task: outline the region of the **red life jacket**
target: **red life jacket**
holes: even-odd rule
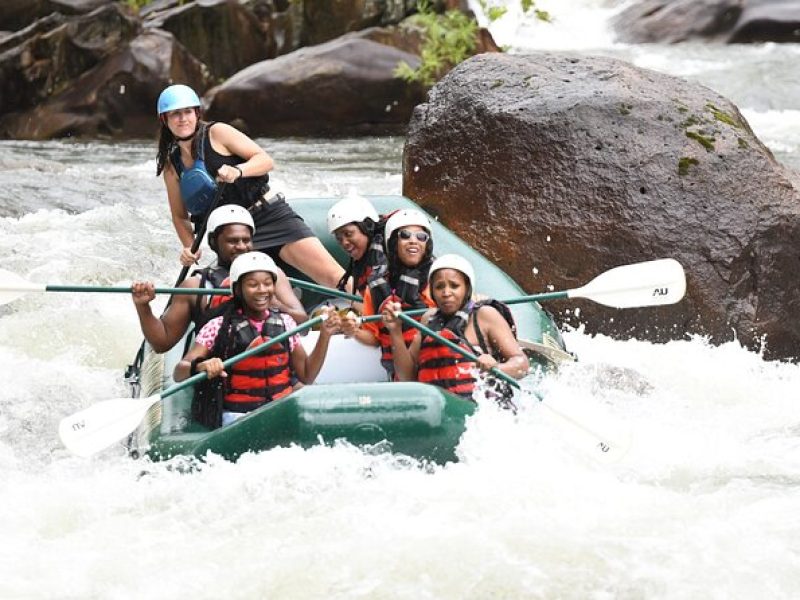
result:
[[[246,358],[231,367],[224,386],[224,410],[235,412],[249,412],[267,403],[290,394],[292,390],[289,343],[286,339],[283,343],[275,344],[262,353]],[[224,354],[213,353],[225,360],[246,350],[254,340],[259,340],[259,345],[285,332],[285,325],[279,311],[271,309],[260,333],[257,331],[245,316],[238,314],[231,319],[230,326],[221,328],[215,345],[215,352],[218,344],[225,348]],[[219,340],[222,335],[228,336],[226,340]]]
[[[425,335],[422,340],[418,358],[418,369],[417,378],[420,382],[435,385],[467,399],[472,399],[472,395],[476,382],[475,374],[476,370],[476,364],[448,347],[429,335]],[[475,352],[461,335],[452,329],[463,332],[468,316],[460,311],[446,322],[438,312],[429,320],[428,327],[444,338],[462,347],[471,353]]]
[[[378,340],[381,347],[381,364],[386,369],[392,380],[395,380],[395,374],[391,336],[388,330],[381,325],[378,334]],[[402,335],[406,346],[410,346],[416,334],[417,329],[403,322],[402,325]],[[419,295],[428,307],[435,307],[435,303],[428,295],[426,289]],[[401,302],[402,310],[404,311],[409,310],[413,306],[405,302]],[[380,314],[383,309],[383,302],[379,308],[375,314]],[[384,303],[389,300],[399,300],[396,296],[385,299]],[[421,315],[412,317],[419,322]]]

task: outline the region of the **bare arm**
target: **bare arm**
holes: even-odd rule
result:
[[[241,174],[242,177],[254,177],[263,175],[274,169],[274,163],[272,159],[262,148],[246,135],[237,129],[225,123],[215,123],[209,130],[209,139],[212,146],[218,153],[225,155],[234,155],[242,157],[245,161],[237,165],[238,169],[224,164],[218,171],[218,177],[222,180],[232,182]]]
[[[480,355],[478,363],[481,368],[487,370],[494,366],[505,373],[517,379],[524,377],[528,372],[529,366],[526,358],[507,322],[497,310],[490,306],[480,307],[476,317],[481,330],[485,332],[489,346],[498,350],[503,359],[499,363],[489,355]]]
[[[150,303],[155,297],[153,282],[144,282],[136,281],[132,286],[132,297],[137,313],[143,335],[156,352],[162,353],[168,351],[182,338],[191,320],[191,302],[197,301],[194,296],[174,296],[170,305],[160,319],[153,314]],[[191,278],[184,281],[180,287],[191,288],[198,288],[199,282],[197,278]]]
[[[398,302],[387,302],[382,313],[383,324],[390,335],[394,365],[397,378],[401,381],[415,381],[417,374],[417,361],[419,349],[421,342],[421,335],[417,331],[410,348],[406,346],[402,329],[402,321],[395,315],[403,308]]]
[[[340,328],[340,318],[337,312],[332,309],[328,309],[328,318],[323,322],[318,340],[311,354],[306,354],[302,344],[297,344],[293,350],[291,358],[293,367],[298,378],[302,382],[306,384],[311,384],[315,380],[323,365],[327,352],[331,336]]]
[[[308,316],[302,304],[296,296],[287,277],[283,271],[279,269],[279,276],[276,285],[276,291],[274,301],[274,307],[283,312],[290,315],[299,325],[308,320]]]
[[[204,361],[210,354],[210,350],[200,344],[195,343],[186,355],[176,365],[173,374],[173,379],[177,382],[182,381],[191,376],[191,362],[196,359],[203,362],[197,362],[197,372],[206,371],[210,380],[218,376],[227,376],[222,365],[221,359],[215,357]]]

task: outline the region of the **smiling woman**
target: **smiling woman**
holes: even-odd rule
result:
[[[435,305],[428,292],[428,273],[433,257],[433,240],[430,235],[431,227],[429,219],[420,211],[412,209],[404,209],[396,212],[386,221],[385,232],[388,271],[384,273],[375,273],[370,277],[364,295],[364,315],[369,316],[381,313],[385,304],[390,301],[398,302],[403,310],[430,307]],[[354,316],[344,319],[343,328],[346,335],[354,336],[363,343],[382,348],[381,362],[390,378],[394,379],[395,374],[391,340],[388,330],[380,323],[370,322],[360,325]],[[414,338],[415,329],[404,324],[403,334],[407,344]]]
[[[184,85],[171,85],[160,94],[157,109],[161,125],[157,158],[157,174],[163,177],[174,227],[183,247],[179,260],[185,267],[200,259],[200,251],[192,251],[193,224],[202,223],[216,192],[217,182],[230,184],[221,189],[221,205],[236,204],[252,211],[255,223],[254,248],[297,268],[322,285],[336,286],[344,271],[328,253],[310,229],[281,196],[267,199],[269,172],[275,167],[272,158],[255,142],[237,129],[224,123],[202,121],[201,101],[193,89]]]
[[[261,406],[290,394],[293,390],[293,374],[301,383],[312,384],[321,369],[331,336],[339,328],[339,315],[330,309],[313,352],[307,355],[297,336],[292,336],[281,344],[275,344],[263,353],[239,362],[226,373],[224,361],[253,347],[264,344],[295,328],[296,324],[290,316],[271,307],[279,272],[274,262],[268,255],[258,252],[250,252],[238,256],[230,267],[230,283],[233,297],[223,314],[207,322],[197,335],[194,345],[174,369],[174,381],[181,381],[200,372],[206,372],[209,379],[198,385],[192,407],[193,417],[211,429],[225,425]]]

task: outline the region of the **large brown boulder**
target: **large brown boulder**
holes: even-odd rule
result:
[[[37,20],[55,13],[59,13],[63,15],[78,15],[91,12],[100,7],[119,0],[3,0],[0,4],[0,30],[5,29],[12,31],[17,31],[30,25]]]
[[[588,331],[662,341],[698,332],[720,342],[736,336],[749,347],[758,347],[765,336],[767,357],[797,357],[800,352],[800,303],[795,278],[800,266],[800,197],[788,174],[756,137],[733,103],[703,86],[635,67],[619,60],[558,53],[538,53],[525,56],[484,54],[464,62],[434,87],[427,101],[414,111],[404,152],[404,193],[439,215],[444,223],[497,263],[530,292],[581,287],[599,273],[617,265],[664,257],[676,257],[687,270],[688,288],[686,299],[670,307],[618,310],[585,301],[551,303],[563,319],[576,323],[575,307]]]
[[[197,61],[167,32],[152,30],[143,33],[119,48],[95,66],[71,81],[69,86],[59,93],[52,94],[47,100],[33,108],[7,114],[0,118],[0,136],[21,139],[46,139],[69,136],[110,137],[153,137],[157,131],[156,101],[161,90],[173,81],[183,81],[202,91],[208,84],[207,75],[201,63]]]
[[[86,15],[75,17],[64,17],[57,12],[0,41],[0,114],[34,106],[59,93],[71,85],[74,79],[98,64],[139,33],[139,22],[118,5],[111,4],[102,7]]]
[[[202,2],[167,4],[167,8],[159,10],[152,9],[144,13],[146,27],[162,29],[171,33],[198,59],[206,65],[214,78],[220,81],[254,63],[276,55],[275,45],[264,30],[261,22],[253,12],[243,5],[227,0],[206,0]]]
[[[696,39],[703,39],[725,43],[800,42],[800,0],[643,0],[624,9],[612,22],[619,40],[631,43],[664,42],[673,43]]]
[[[404,82],[394,76],[393,71],[402,60],[414,67],[419,64],[418,56],[354,35],[348,35],[327,43],[299,50],[287,55],[255,64],[240,72],[209,93],[208,117],[213,119],[234,122],[254,136],[399,132],[404,131],[414,106],[424,99],[425,92],[421,86]]]
[[[303,0],[303,7],[305,24],[304,29],[304,45],[314,45],[328,41],[352,31],[356,31],[375,26],[397,24],[416,9],[417,0]]]

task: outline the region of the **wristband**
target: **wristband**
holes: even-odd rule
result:
[[[239,178],[242,178],[243,176],[243,172],[241,168],[239,166],[233,165],[233,169],[234,167],[239,173]]]
[[[195,376],[198,372],[197,366],[200,361],[201,363],[201,359],[197,358],[196,358],[190,361],[190,376]]]

